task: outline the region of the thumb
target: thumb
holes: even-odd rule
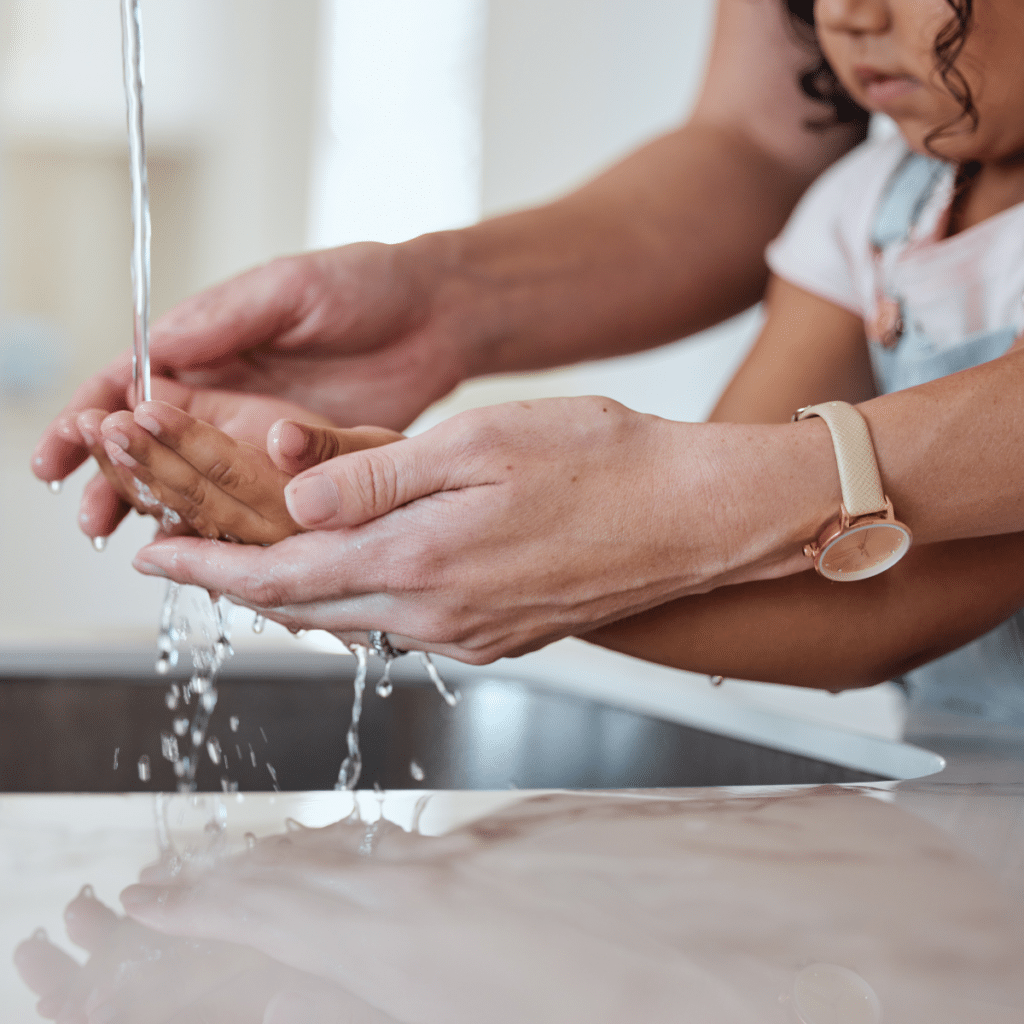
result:
[[[179,370],[194,369],[216,363],[241,351],[270,341],[296,327],[304,315],[304,301],[308,284],[303,273],[304,264],[298,257],[277,260],[253,269],[186,299],[165,314],[153,326],[151,334],[151,356],[155,364]]]
[[[417,499],[446,489],[449,485],[449,473],[444,458],[424,442],[425,435],[395,443],[341,455],[295,477],[284,490],[287,506],[292,519],[307,529],[335,529],[360,525]]]
[[[273,424],[268,432],[266,445],[268,453],[275,464],[283,472],[294,475],[341,455],[402,440],[403,435],[382,427],[333,428],[283,419]]]

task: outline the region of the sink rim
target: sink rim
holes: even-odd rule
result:
[[[910,743],[865,734],[722,698],[712,687],[682,689],[678,682],[688,674],[599,650],[596,657],[587,657],[589,645],[579,644],[579,665],[561,665],[532,656],[503,660],[479,668],[434,655],[442,676],[454,686],[488,681],[517,683],[602,702],[610,706],[899,781],[935,776],[947,766],[943,756]],[[164,686],[168,678],[155,675],[153,648],[133,644],[122,647],[57,644],[45,648],[36,645],[2,650],[0,676],[129,677],[138,683],[151,677],[154,686]],[[274,643],[263,649],[248,644],[225,666],[224,675],[266,677],[284,673],[321,679],[341,674],[351,676],[352,661],[347,656],[340,667],[337,658],[345,653],[299,643],[290,648]],[[425,676],[418,659],[409,657],[394,662],[392,676],[396,685],[425,684]]]

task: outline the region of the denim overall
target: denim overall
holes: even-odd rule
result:
[[[1024,609],[988,633],[957,650],[911,672],[903,678],[910,697],[905,735],[910,738],[941,734],[1001,733],[1024,729]],[[1013,343],[1017,330],[1012,326],[967,336],[959,345],[934,345],[903,298],[883,279],[878,282],[879,291],[899,305],[902,333],[890,348],[874,340],[869,343],[871,362],[880,394],[899,391],[985,362],[1003,355]],[[947,164],[916,154],[909,154],[897,168],[879,205],[871,236],[876,254],[891,255],[906,244],[932,194],[949,171]]]

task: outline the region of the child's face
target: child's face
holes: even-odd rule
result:
[[[815,14],[818,36],[825,56],[850,95],[866,109],[883,112],[894,118],[911,148],[925,153],[928,135],[958,119],[963,109],[945,85],[936,70],[935,38],[951,21],[954,12],[947,0],[815,0]],[[1024,155],[1024,2],[1020,0],[977,0],[971,29],[955,67],[969,84],[979,117],[979,128],[972,133],[969,119],[959,120],[951,131],[931,140],[932,151],[954,161],[997,161]]]

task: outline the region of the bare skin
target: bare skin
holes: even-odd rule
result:
[[[822,110],[801,94],[795,78],[809,56],[793,39],[776,0],[723,0],[704,91],[691,119],[564,200],[458,231],[429,235],[395,247],[368,243],[277,260],[184,302],[153,327],[153,373],[201,389],[229,390],[288,400],[342,427],[372,422],[398,431],[462,380],[476,375],[549,366],[644,349],[701,329],[756,302],[765,284],[764,244],[779,231],[799,195],[820,171],[859,139],[849,127],[814,134],[803,127]],[[126,356],[86,382],[42,436],[33,458],[33,471],[43,480],[62,479],[91,454],[77,427],[78,414],[88,409],[124,410],[131,366]],[[127,510],[114,489],[98,484],[85,495],[82,524],[89,537],[109,534]],[[211,409],[200,416],[222,426]],[[264,430],[281,416],[270,410]]]
[[[410,645],[481,663],[723,584],[777,577],[806,567],[800,548],[834,515],[840,496],[831,443],[824,425],[669,424],[598,399],[504,405],[462,416],[420,437],[329,461],[287,484],[288,512],[297,524],[316,533],[293,536],[266,550],[188,540],[163,540],[138,556],[140,570],[210,587],[288,623],[346,631],[385,628]],[[775,3],[724,0],[706,89],[690,123],[641,151],[578,193],[547,207],[396,247],[354,247],[271,264],[184,305],[157,330],[153,343],[160,369],[190,382],[285,394],[342,423],[371,419],[397,427],[466,374],[546,365],[641,348],[708,324],[748,303],[764,286],[762,250],[810,179],[856,139],[849,129],[809,133],[804,122],[820,112],[796,90],[796,72],[808,59],[789,34]],[[1024,352],[907,392],[863,403],[890,496],[920,543],[1024,530],[1024,492],[1005,466],[1014,462],[1020,428],[1013,414],[1024,379]],[[64,417],[41,441],[36,472],[47,480],[62,474],[86,453],[60,430]],[[103,488],[90,489],[91,522],[113,522]],[[124,400],[102,380],[85,385],[82,395],[95,405],[90,386]]]

